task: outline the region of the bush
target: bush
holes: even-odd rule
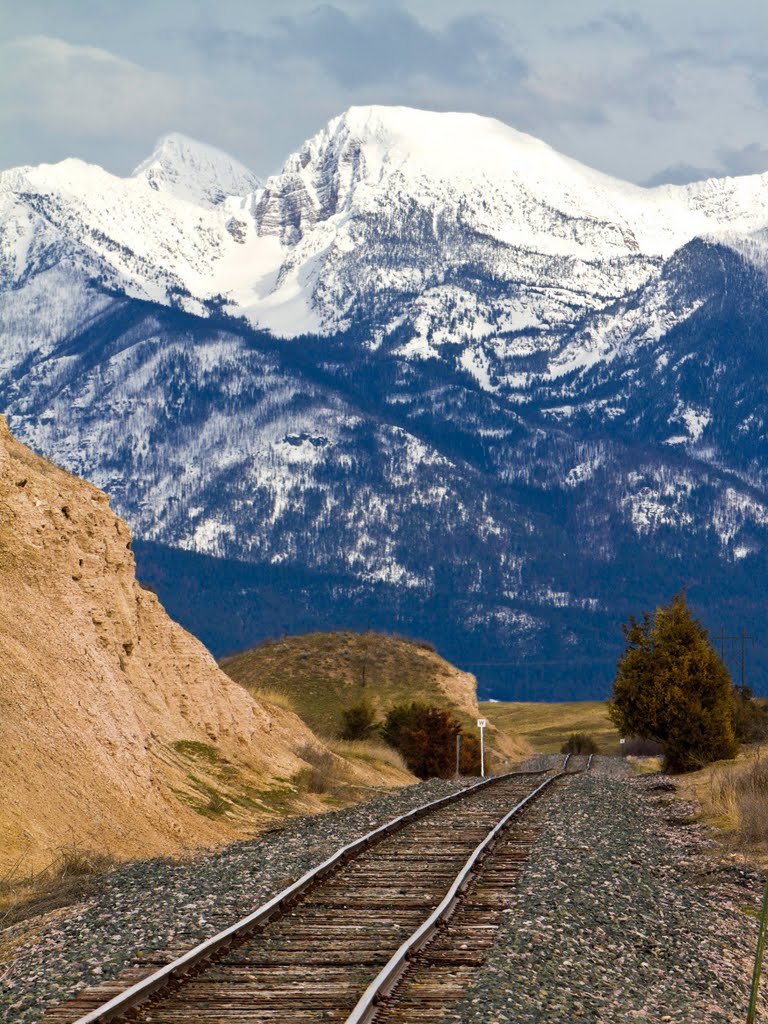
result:
[[[598,753],[598,746],[593,737],[585,733],[572,733],[562,745],[560,751],[563,754],[581,754],[586,755]]]
[[[394,707],[388,714],[382,729],[383,739],[401,753],[410,771],[422,779],[437,777],[448,778],[454,774],[456,737],[461,732],[461,727],[448,712],[435,706],[413,702]]]
[[[370,738],[377,730],[378,726],[375,719],[375,713],[371,705],[364,701],[360,702],[342,711],[341,716],[342,723],[339,735],[340,740],[364,740]]]
[[[623,629],[626,646],[617,668],[609,714],[621,734],[656,740],[664,745],[666,769],[673,771],[688,771],[697,769],[712,761],[733,757],[737,748],[733,727],[733,702],[728,672],[709,641],[706,629],[690,614],[684,594],[677,594],[668,605],[658,608],[654,614],[645,613],[640,623],[633,616]]]

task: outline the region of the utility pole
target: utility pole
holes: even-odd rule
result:
[[[726,636],[725,629],[722,627],[718,638],[721,649],[721,660],[725,665],[725,648],[726,642],[730,643],[738,641],[740,644],[740,688],[743,690],[745,686],[745,664],[746,640],[754,641],[754,637],[746,632],[746,629],[742,627],[740,633],[735,636]]]
[[[460,762],[461,740],[461,734],[459,731],[456,735],[456,778],[458,779],[460,775]]]

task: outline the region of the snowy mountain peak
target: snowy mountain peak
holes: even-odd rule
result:
[[[134,178],[144,179],[151,188],[203,206],[214,207],[220,204],[229,196],[244,196],[260,187],[260,180],[241,163],[219,149],[197,141],[179,133],[172,133],[161,138],[151,156],[139,165],[133,173]]]

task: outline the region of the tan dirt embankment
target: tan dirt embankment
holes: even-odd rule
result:
[[[286,809],[318,809],[320,800],[295,783],[308,768],[300,753],[323,747],[295,714],[279,707],[265,707],[225,676],[203,645],[169,618],[155,596],[137,584],[129,531],[101,491],[36,456],[11,436],[4,417],[0,419],[0,876],[26,875],[51,863],[64,847],[81,847],[122,857],[170,854],[253,833],[261,822]],[[370,771],[375,782],[397,785],[411,780],[407,774],[392,768],[389,781]],[[357,782],[371,781],[357,765]]]

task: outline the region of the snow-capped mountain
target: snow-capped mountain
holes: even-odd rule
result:
[[[618,637],[616,619],[688,582],[718,628],[751,608],[768,546],[764,365],[767,292],[768,174],[646,189],[605,176],[496,121],[471,115],[356,107],[326,125],[264,183],[224,153],[174,134],[126,180],[76,160],[0,174],[0,407],[25,442],[108,490],[138,536],[140,561],[172,608],[220,652],[276,630],[372,622],[430,636],[459,662],[523,659],[523,676],[478,669],[486,688],[537,696],[604,691]]]
[[[173,133],[162,138],[152,155],[135,169],[133,177],[144,181],[155,191],[169,194],[197,205],[213,208],[220,205],[229,197],[247,195],[259,189],[261,184],[258,178],[242,164],[216,148],[205,145],[178,133]]]

